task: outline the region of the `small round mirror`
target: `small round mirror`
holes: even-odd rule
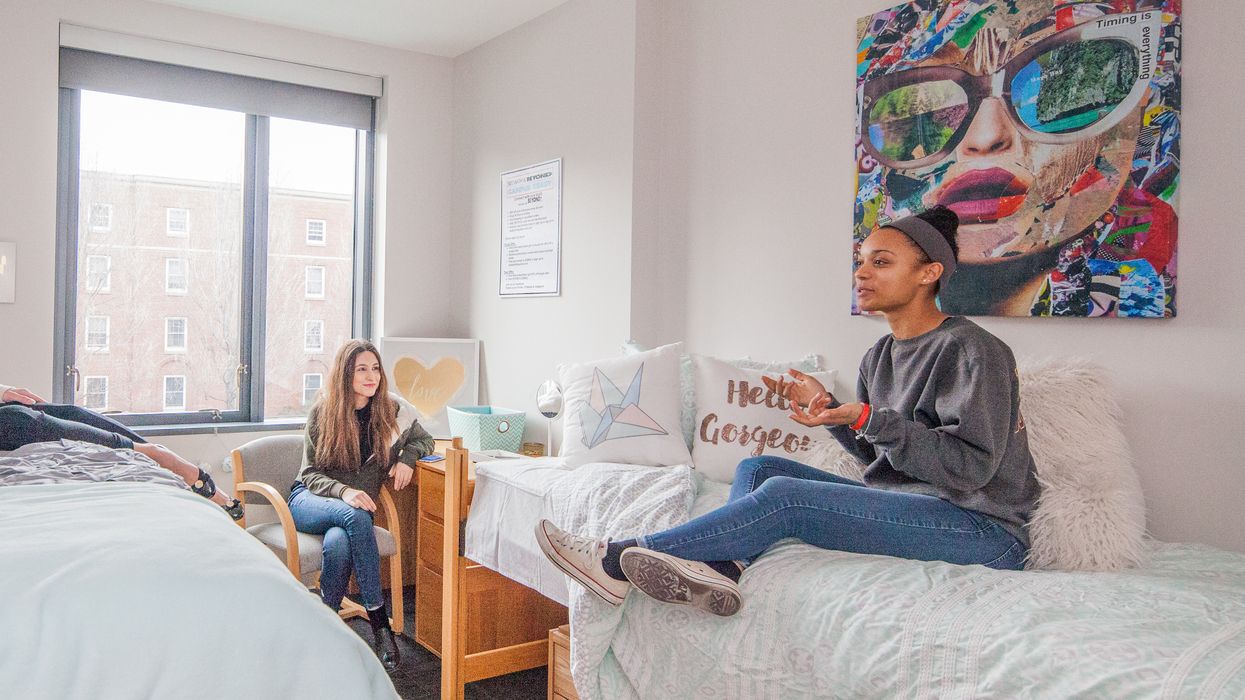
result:
[[[563,408],[563,395],[562,388],[556,381],[547,380],[538,388],[536,400],[538,411],[547,418],[552,419],[559,416]]]

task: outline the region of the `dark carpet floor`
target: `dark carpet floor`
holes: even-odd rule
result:
[[[415,599],[414,587],[408,587],[405,591],[404,600],[406,613],[405,632],[397,638],[402,657],[400,666],[391,677],[400,696],[406,700],[436,700],[440,698],[440,659],[413,640]],[[545,667],[474,682],[466,685],[466,700],[544,700],[547,696],[547,675]],[[372,638],[371,628],[365,619],[355,618],[348,623],[371,646]]]

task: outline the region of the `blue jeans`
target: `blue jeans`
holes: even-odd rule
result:
[[[125,426],[105,416],[85,408],[73,405],[51,404],[34,404],[29,406],[14,402],[0,404],[0,450],[14,450],[27,444],[65,439],[92,443],[116,449],[133,449],[135,443],[144,443],[144,439]]]
[[[320,578],[321,598],[331,609],[339,610],[353,568],[360,592],[361,602],[368,610],[383,606],[380,575],[380,558],[375,537],[373,515],[369,511],[352,507],[341,499],[314,495],[300,483],[296,481],[288,501],[296,529],[301,532],[323,536],[323,561]]]
[[[993,519],[936,497],[877,489],[784,458],[763,456],[744,460],[738,467],[727,504],[675,528],[638,538],[639,546],[696,561],[751,561],[780,539],[795,538],[821,548],[868,554],[878,554],[924,561],[944,561],[956,564],[981,564],[994,569],[1021,569],[1028,549]]]

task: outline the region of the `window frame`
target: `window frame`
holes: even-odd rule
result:
[[[189,286],[189,259],[185,257],[175,256],[164,258],[165,262],[165,281],[164,286],[166,295],[177,296],[183,296],[188,294]],[[177,261],[183,262],[183,268],[182,277],[186,286],[180,289],[172,288],[169,283],[170,277],[170,263]]]
[[[92,202],[89,207],[88,212],[87,228],[94,233],[108,233],[112,231],[113,213],[113,205],[109,203],[104,203]],[[107,223],[102,226],[97,226],[94,222],[95,207],[102,207],[107,214]]]
[[[111,255],[89,254],[87,258],[86,283],[88,293],[111,293]],[[104,284],[92,290],[91,279],[92,272],[91,267],[91,260],[105,260],[104,280]]]
[[[109,379],[108,375],[87,375],[83,377],[83,407],[95,410],[101,410],[106,409],[108,405],[109,389]],[[90,406],[86,401],[86,397],[90,395],[90,384],[91,380],[100,380],[103,379],[103,395],[104,399],[102,404],[98,406]]]
[[[90,352],[105,353],[109,352],[110,346],[111,331],[110,316],[99,314],[86,316],[84,319],[84,348]],[[103,345],[91,345],[91,329],[90,327],[92,319],[103,320],[104,326],[103,333],[104,337],[104,341]]]
[[[305,241],[307,245],[319,247],[327,247],[327,220],[321,219],[310,219],[305,219]],[[311,235],[312,223],[320,223],[320,239],[317,241],[312,239]]]
[[[323,389],[323,373],[303,373],[302,394],[302,406],[309,407],[314,402],[315,392],[309,399],[307,395],[308,390],[307,381],[308,377],[318,377],[318,383],[314,390],[317,393]]]
[[[240,276],[240,313],[238,407],[212,412],[191,410],[116,413],[112,417],[149,435],[298,428],[304,419],[265,419],[265,365],[268,275],[269,117],[257,114],[246,114],[243,188],[242,254]],[[77,334],[79,239],[86,234],[102,232],[79,220],[81,89],[61,87],[59,91],[57,198],[56,281],[53,366],[53,395],[58,402],[73,404],[82,391],[81,375],[75,365]],[[375,161],[375,120],[368,129],[355,129],[354,203],[351,250],[353,258],[351,301],[351,332],[354,337],[372,337]],[[108,205],[110,231],[115,222],[112,204]],[[186,262],[186,285],[189,292],[189,258]],[[90,348],[87,352],[108,352]]]
[[[188,354],[188,317],[180,316],[166,316],[164,319],[164,352],[167,354]],[[181,335],[183,341],[181,346],[174,346],[169,344],[170,328],[170,322],[175,321],[182,321]]]
[[[184,375],[163,375],[162,380],[162,401],[163,411],[168,412],[184,412],[186,409],[188,394],[188,388],[187,377]],[[181,395],[182,401],[180,405],[175,404],[171,406],[168,402],[168,396],[169,392],[168,383],[170,379],[181,379],[182,384],[181,389]]]
[[[190,209],[182,207],[165,207],[166,216],[165,231],[166,236],[176,238],[188,238],[190,231]],[[185,229],[180,231],[174,231],[172,227],[172,213],[176,211],[185,212]]]
[[[326,299],[327,276],[327,267],[322,265],[304,265],[304,299],[311,300],[322,300]],[[320,274],[319,285],[320,289],[318,294],[311,291],[311,270],[319,270]]]
[[[325,323],[323,319],[305,319],[304,323],[303,348],[305,354],[322,354],[324,350]],[[309,334],[312,324],[318,324],[319,330],[319,342],[318,346],[309,346],[307,342]]]

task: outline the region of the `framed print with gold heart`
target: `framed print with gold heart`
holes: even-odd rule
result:
[[[391,391],[398,393],[415,406],[422,426],[435,437],[441,439],[450,437],[445,408],[451,405],[476,405],[479,399],[478,380],[479,356],[479,339],[409,338],[381,338],[380,348]]]

